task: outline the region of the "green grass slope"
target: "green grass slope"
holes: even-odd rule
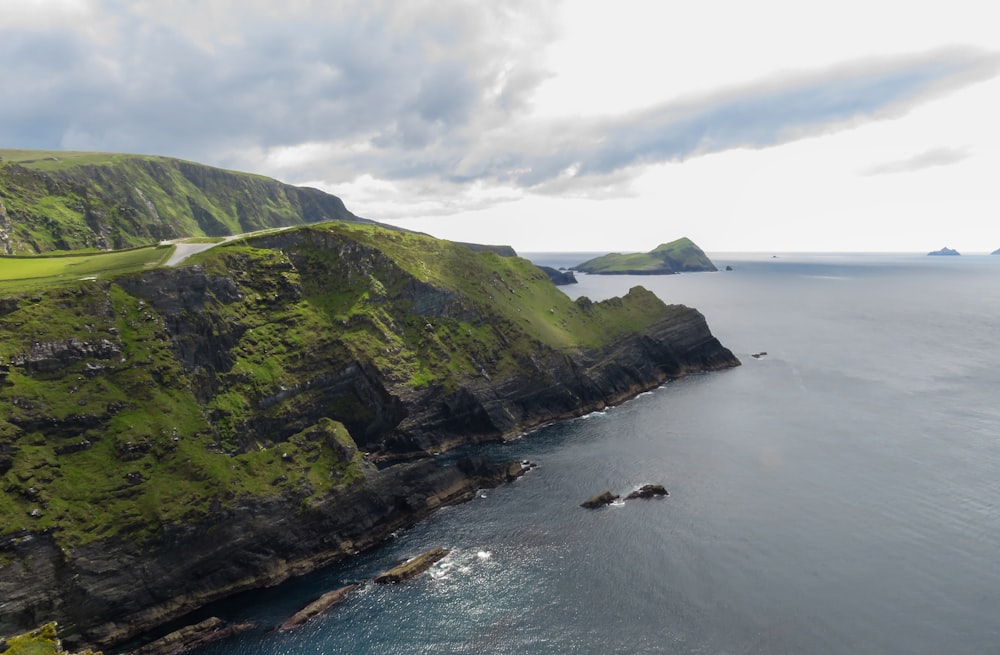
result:
[[[662,244],[648,253],[639,253],[627,254],[613,253],[592,259],[575,266],[574,270],[592,274],[668,274],[683,272],[716,271],[717,269],[701,248],[689,239],[685,237],[668,243]]]
[[[57,626],[53,623],[49,623],[39,628],[24,634],[16,635],[0,640],[0,655],[72,655],[63,649],[57,634]],[[101,655],[100,652],[86,650],[76,655]]]
[[[271,228],[334,220],[360,220],[346,209],[340,199],[315,189],[295,187],[261,176],[234,172],[165,157],[118,154],[0,149],[0,254],[42,253],[56,250],[123,249],[181,237],[224,236]]]
[[[168,244],[107,252],[74,252],[42,255],[0,256],[0,292],[14,292],[63,283],[68,280],[92,279],[152,268],[163,264],[174,249]]]
[[[0,536],[46,529],[66,548],[115,535],[144,541],[171,525],[205,519],[211,512],[249,499],[286,495],[304,503],[365,479],[366,464],[356,444],[388,419],[378,414],[379,383],[405,397],[407,389],[453,391],[469,380],[517,375],[544,353],[600,348],[644,329],[676,311],[639,286],[623,298],[596,303],[570,300],[527,260],[471,250],[457,244],[365,224],[331,223],[227,243],[202,253],[180,268],[127,274],[107,280],[74,281],[0,294]]]

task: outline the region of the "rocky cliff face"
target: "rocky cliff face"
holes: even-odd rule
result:
[[[426,455],[456,445],[508,438],[554,420],[605,407],[687,373],[732,367],[740,363],[711,334],[702,314],[683,306],[668,306],[639,286],[622,298],[597,303],[569,300],[530,261],[359,224],[332,224],[284,232],[212,249],[184,267],[149,271],[108,282],[84,282],[3,299],[0,308],[0,465],[0,597],[5,599],[0,635],[58,620],[69,643],[107,647],[231,593],[280,581],[350,555],[445,504],[470,497],[474,489],[516,476],[520,469],[471,462],[443,468]],[[423,456],[423,460],[376,470],[371,462]]]
[[[244,499],[202,521],[168,526],[157,538],[141,544],[126,538],[100,540],[67,551],[49,533],[21,532],[0,538],[0,556],[7,562],[0,576],[0,597],[5,598],[0,633],[7,634],[57,618],[65,643],[112,646],[217,599],[248,589],[269,586],[337,561],[372,546],[442,506],[471,499],[478,488],[495,486],[519,475],[521,469],[467,461],[455,467],[441,467],[429,459],[382,469],[369,469],[362,480],[303,506],[301,496],[284,494],[260,500]]]

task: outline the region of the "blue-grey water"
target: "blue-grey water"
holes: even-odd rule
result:
[[[497,458],[531,459],[540,466],[510,486],[484,492],[471,503],[445,509],[388,543],[349,562],[271,590],[241,596],[212,610],[230,619],[255,621],[260,629],[199,651],[201,655],[344,653],[634,654],[639,653],[1000,654],[1000,264],[1000,257],[935,258],[913,255],[717,255],[715,262],[734,271],[658,277],[578,276],[580,284],[564,288],[569,295],[605,299],[640,283],[667,301],[699,307],[717,336],[745,362],[738,369],[682,379],[600,414],[551,426],[512,443],[485,449]],[[416,582],[390,587],[367,585],[330,613],[295,631],[279,634],[271,629],[319,594],[349,582],[366,580],[401,560],[437,544],[455,551]],[[605,488],[622,494],[646,482],[664,483],[671,496],[584,511],[577,504]],[[587,256],[535,254],[535,262],[565,267]]]

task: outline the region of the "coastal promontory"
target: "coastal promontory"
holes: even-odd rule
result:
[[[573,270],[591,274],[663,275],[684,272],[693,272],[716,271],[717,269],[701,248],[688,238],[684,237],[661,245],[649,252],[628,254],[612,253],[595,258],[574,266]]]
[[[686,374],[738,366],[739,362],[712,334],[703,316],[691,307],[665,304],[642,286],[605,301],[569,300],[538,267],[524,259],[367,223],[334,221],[257,234],[216,245],[173,266],[162,266],[173,246],[162,245],[112,253],[60,253],[59,257],[0,258],[0,635],[20,634],[56,620],[67,647],[110,649],[218,599],[301,575],[371,547],[445,505],[473,498],[477,489],[502,484],[525,472],[523,463],[435,457],[436,453],[467,444],[508,439],[550,422],[602,409]],[[189,175],[200,184],[243,184],[239,178],[199,174]],[[12,230],[10,238],[40,245],[54,241]],[[26,206],[4,194],[7,217]],[[49,277],[25,277],[43,263]]]

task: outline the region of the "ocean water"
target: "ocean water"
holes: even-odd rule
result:
[[[933,258],[911,255],[714,255],[717,265],[734,271],[658,277],[578,276],[580,283],[564,290],[599,301],[641,283],[666,301],[699,307],[715,333],[745,363],[737,369],[678,380],[615,408],[537,431],[517,441],[482,449],[496,458],[533,460],[539,467],[507,487],[485,491],[472,502],[443,510],[384,545],[348,562],[272,589],[242,595],[211,608],[215,615],[258,623],[257,630],[198,651],[202,655],[342,653],[691,654],[871,653],[984,654],[1000,652],[1000,257]],[[451,555],[412,583],[388,588],[367,584],[340,606],[296,631],[278,634],[272,628],[318,595],[343,584],[364,581],[401,560],[438,544],[455,549]],[[622,494],[647,482],[663,483],[671,496],[584,511],[578,503],[606,488]],[[531,254],[535,263],[564,266],[587,259],[587,255]]]

